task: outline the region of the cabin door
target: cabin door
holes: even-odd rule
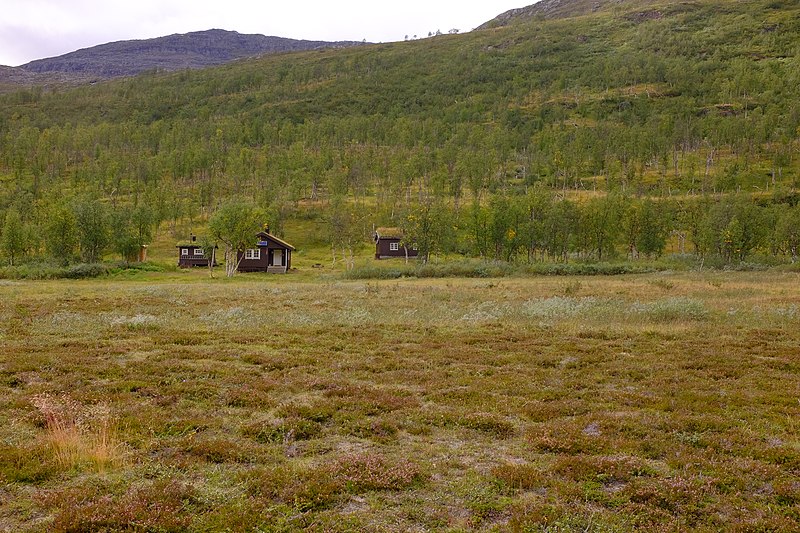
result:
[[[277,249],[273,251],[273,259],[272,266],[283,266],[283,250],[279,250]]]

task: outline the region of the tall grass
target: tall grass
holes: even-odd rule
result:
[[[44,420],[47,441],[57,464],[65,469],[88,467],[92,471],[102,472],[122,463],[121,446],[116,434],[116,428],[108,405],[104,403],[86,407],[67,397],[54,397],[48,394],[41,394],[33,397],[32,402]]]

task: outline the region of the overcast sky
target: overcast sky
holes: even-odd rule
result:
[[[120,40],[153,38],[166,35],[217,28],[236,31],[310,40],[366,40],[372,42],[402,41],[406,35],[427,36],[427,32],[439,30],[446,32],[454,28],[466,32],[509,9],[532,4],[535,0],[403,0],[384,3],[377,0],[88,0],[1,0],[2,16],[0,20],[0,65],[18,66],[32,60],[56,56],[78,49]]]

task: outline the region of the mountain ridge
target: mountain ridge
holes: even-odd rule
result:
[[[104,79],[134,75],[150,70],[167,71],[201,68],[223,64],[232,61],[266,54],[354,46],[365,43],[354,41],[326,41],[304,40],[256,34],[241,34],[237,32],[219,29],[212,29],[203,31],[175,34],[156,38],[118,41],[81,49],[59,56],[35,60],[15,68],[25,72],[42,74],[57,73],[76,75],[80,78],[93,77]]]

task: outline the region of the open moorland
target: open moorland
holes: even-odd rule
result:
[[[324,530],[403,531],[448,530],[595,531],[661,530],[795,531],[800,529],[800,276],[795,273],[692,272],[601,277],[346,281],[333,277],[244,275],[210,281],[199,271],[82,281],[0,281],[0,531],[245,531]]]
[[[391,43],[263,56],[202,70],[160,72],[86,85],[43,85],[14,71],[0,93],[0,531],[46,532],[375,531],[800,531],[800,4],[795,0],[549,0],[501,15],[474,31]],[[295,247],[291,273],[210,278],[206,271],[178,271],[176,242],[189,240],[231,262],[265,225]],[[419,251],[420,264],[375,260],[370,236],[384,227]]]

